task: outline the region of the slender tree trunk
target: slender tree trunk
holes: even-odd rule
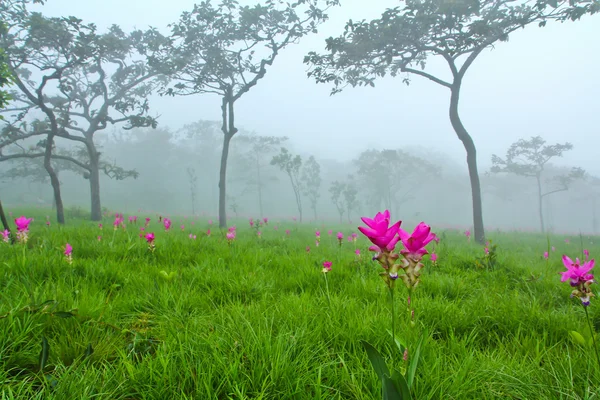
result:
[[[8,223],[2,206],[2,202],[0,200],[0,218],[3,226],[5,230],[11,231]]]
[[[538,209],[540,224],[541,232],[545,234],[545,227],[543,213],[543,198],[541,182],[539,174],[536,177],[538,193]]]
[[[226,207],[226,187],[227,165],[229,151],[230,141],[237,131],[235,125],[234,104],[232,98],[231,88],[222,101],[222,130],[224,137],[220,166],[219,183],[219,228],[225,228],[227,224]]]
[[[60,183],[57,174],[51,164],[52,149],[54,141],[54,134],[48,134],[46,142],[44,161],[44,167],[49,175],[51,184],[52,185],[54,198],[56,204],[57,220],[58,224],[65,224],[64,209],[61,194],[60,187]]]
[[[224,134],[224,139],[220,166],[219,183],[218,185],[219,189],[219,228],[225,228],[227,224],[226,209],[226,183],[227,163],[231,138],[230,134]]]
[[[467,154],[467,162],[472,192],[473,222],[474,226],[474,236],[476,241],[481,244],[485,244],[485,233],[484,229],[483,216],[481,192],[481,187],[478,172],[476,152],[476,148],[474,142],[462,123],[458,111],[461,81],[461,77],[456,77],[451,90],[451,98],[449,112],[451,123],[458,137],[462,142]]]
[[[596,197],[593,197],[592,200],[592,227],[594,235],[596,235],[598,230],[598,224],[596,206],[597,202],[596,201]]]
[[[314,216],[314,220],[317,221],[317,210],[316,203],[314,203],[312,207],[313,208]]]
[[[262,190],[262,186],[260,170],[260,161],[258,153],[255,153],[256,157],[256,161],[257,181],[257,190],[258,194],[259,210],[259,214],[262,218],[263,217],[265,216],[263,210]]]
[[[90,174],[89,178],[91,201],[91,221],[101,221],[102,217],[100,190],[99,155],[93,141],[89,140],[86,144],[88,151],[90,162]]]

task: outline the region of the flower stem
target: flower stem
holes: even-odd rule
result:
[[[396,319],[395,312],[395,308],[394,295],[393,286],[389,286],[390,297],[391,307],[392,332],[392,338],[394,346],[396,346],[395,331]],[[395,364],[395,351],[392,351],[392,362],[394,366]]]
[[[594,350],[599,367],[600,367],[600,358],[597,347],[596,340],[590,318],[588,312],[587,307],[582,305],[584,309],[586,316],[586,317],[592,338],[593,342]]]

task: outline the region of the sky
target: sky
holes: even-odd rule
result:
[[[288,136],[297,150],[327,159],[350,160],[367,148],[389,149],[418,147],[432,149],[432,155],[441,152],[466,166],[464,148],[452,129],[448,116],[449,90],[423,78],[413,77],[408,87],[399,78],[377,79],[375,88],[346,88],[342,93],[330,96],[331,86],[316,83],[306,77],[307,67],[301,60],[310,51],[324,51],[326,37],[339,35],[348,19],[375,19],[386,9],[400,3],[393,0],[341,0],[342,6],[329,11],[330,20],[320,27],[319,31],[284,49],[263,80],[237,102],[236,117],[238,127],[265,135]],[[552,23],[543,28],[532,25],[511,35],[510,40],[482,53],[467,73],[463,84],[459,109],[463,123],[477,144],[480,172],[489,169],[492,154],[503,156],[510,145],[518,139],[541,135],[550,143],[570,142],[575,147],[555,164],[581,167],[593,175],[600,175],[600,166],[596,161],[599,154],[600,130],[600,16],[596,14],[576,22]],[[100,30],[114,23],[126,29],[156,27],[167,33],[167,24],[177,20],[180,13],[193,8],[194,0],[49,0],[41,9],[45,14],[56,16],[72,15],[97,24]],[[152,114],[160,116],[158,125],[176,130],[184,125],[201,119],[220,120],[220,99],[213,95],[198,95],[189,97],[152,97],[150,105]],[[432,58],[426,70],[438,76],[447,76],[447,66]]]

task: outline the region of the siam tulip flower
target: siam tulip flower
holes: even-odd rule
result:
[[[212,220],[208,220],[208,224],[211,225],[213,224],[213,221]]]
[[[333,232],[331,229],[329,230],[328,231],[328,235],[331,236]]]
[[[487,247],[484,248],[484,252],[487,256],[489,253],[489,248]]]
[[[3,239],[4,242],[7,243],[9,242],[10,236],[10,231],[6,229],[5,230],[1,232]]]
[[[350,234],[347,238],[348,243],[349,242],[353,242],[353,238]]]
[[[211,231],[209,228],[206,233],[208,237],[209,236],[211,235]]]
[[[433,264],[435,265],[437,262],[438,257],[436,253],[434,252],[432,252],[430,256],[430,258]]]
[[[355,249],[355,254],[357,258],[360,258],[361,254],[360,249],[356,248],[358,249]]]
[[[172,223],[170,219],[165,217],[164,220],[163,224],[166,231],[169,231],[171,227]]]
[[[285,230],[286,235],[290,236],[288,235],[290,235],[290,230],[288,229]]]
[[[118,228],[123,222],[123,220],[117,215],[113,223],[114,230],[118,229]]]
[[[67,263],[71,264],[72,262],[72,252],[73,250],[72,246],[68,243],[66,243],[64,252],[66,259]]]
[[[236,235],[236,231],[235,230],[231,230],[227,232],[226,237],[227,240],[230,245],[232,241],[235,240]]]
[[[320,239],[320,230],[316,230],[318,231],[315,231],[316,240],[319,241]]]
[[[440,240],[440,238],[434,233],[432,233],[433,239],[433,241],[437,244],[439,244]]]
[[[338,232],[336,236],[338,241],[340,247],[342,245],[344,236],[342,232]]]
[[[181,231],[184,231],[185,230],[185,226],[183,223],[180,227]]]
[[[23,216],[20,217],[15,219],[15,223],[17,227],[17,231],[16,236],[18,241],[22,243],[26,243],[28,239],[28,236],[29,224],[34,220],[30,218],[29,219]]]
[[[145,220],[145,226],[148,226],[151,220],[149,217],[146,217]]]
[[[471,237],[471,232],[468,228],[464,233],[468,240],[469,242]]]
[[[100,223],[99,222],[98,227],[101,231],[103,229],[103,225],[104,224]]]
[[[330,271],[331,271],[332,263],[331,261],[327,261],[323,262],[323,267],[322,272],[326,274],[327,273]]]
[[[566,238],[565,241],[566,244],[569,244],[570,243],[570,239],[568,238]]]
[[[561,273],[561,282],[569,281],[570,285],[575,288],[572,292],[571,297],[578,297],[581,301],[583,306],[588,306],[590,303],[590,298],[594,296],[594,295],[590,288],[591,284],[594,283],[594,275],[589,273],[593,269],[595,262],[593,258],[581,265],[580,259],[576,258],[575,262],[567,256],[563,255],[562,261],[567,270]]]
[[[251,217],[249,220],[250,227],[252,228],[254,225],[254,221]]]
[[[263,219],[264,224],[268,224],[268,219],[269,218],[265,217]]]
[[[45,222],[47,227],[50,227],[51,225],[50,221],[48,220]]]
[[[412,234],[410,235],[400,228],[398,230],[400,238],[405,248],[400,252],[406,258],[410,258],[418,262],[422,257],[424,255],[429,253],[425,248],[430,242],[434,240],[434,235],[431,231],[431,227],[421,221],[415,228]]]
[[[152,231],[151,233],[148,233],[144,236],[146,240],[148,245],[148,249],[150,252],[154,252],[155,248],[155,235]]]
[[[355,242],[357,241],[358,235],[357,233],[353,232],[351,235],[352,240]]]
[[[589,259],[589,254],[590,256],[589,250],[585,249],[584,248],[583,252],[585,259],[585,261],[588,261]]]
[[[189,235],[190,240],[191,239],[196,240],[197,237],[191,233]]]
[[[274,226],[274,230],[277,231],[278,230],[278,226]]]
[[[128,219],[129,223],[133,223],[134,219],[134,218],[133,216],[129,216]]]
[[[319,247],[320,243],[320,241],[319,240],[315,240],[315,246],[318,247]]]
[[[97,236],[97,240],[100,241],[102,240],[102,236]]]
[[[310,246],[306,246],[306,252],[309,253],[310,253],[311,249],[310,250]]]
[[[552,246],[551,251],[552,249],[552,252],[556,251],[555,246]]]
[[[368,227],[358,227],[359,231],[365,235],[374,245],[368,249],[379,253],[385,250],[385,251],[390,252],[394,250],[396,244],[400,238],[398,235],[401,221],[399,221],[390,226],[390,215],[389,210],[386,210],[382,213],[379,211],[373,219],[362,217],[361,219]],[[339,240],[341,232],[337,234]]]
[[[549,256],[549,255],[548,251],[545,251],[543,255],[544,259],[548,260]]]
[[[261,231],[257,231],[257,235],[259,239],[262,237],[262,232]]]
[[[297,220],[297,218],[296,217],[292,217],[292,219],[295,223]]]

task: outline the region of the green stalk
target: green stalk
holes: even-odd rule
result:
[[[586,315],[586,317],[592,338],[593,342],[594,350],[598,364],[599,368],[600,366],[600,357],[598,351],[595,337],[594,332],[589,316],[588,312],[587,307],[582,304],[583,307]]]
[[[395,334],[396,319],[395,312],[394,295],[393,286],[389,285],[391,286],[388,286],[390,294],[391,308],[392,331],[392,339],[395,347],[396,343]],[[392,362],[394,366],[396,361],[395,351],[392,351]]]
[[[328,284],[327,273],[322,274],[324,275],[326,286],[326,291],[329,307],[331,311],[332,308],[330,296]]]

